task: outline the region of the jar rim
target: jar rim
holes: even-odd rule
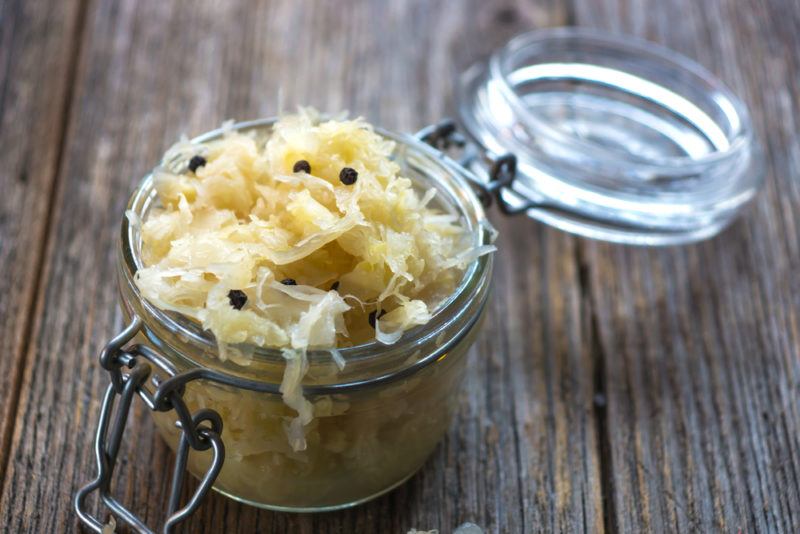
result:
[[[566,143],[585,150],[599,160],[614,160],[627,159],[630,165],[641,165],[667,172],[671,170],[714,165],[747,149],[754,141],[751,120],[746,106],[722,81],[697,62],[668,48],[636,36],[619,36],[588,28],[564,27],[538,30],[517,35],[490,57],[488,68],[497,87],[517,114],[536,127],[537,133],[559,143]],[[725,112],[726,117],[734,119],[738,126],[732,134],[725,134],[727,145],[723,150],[715,145],[715,150],[698,157],[689,155],[673,156],[661,156],[644,160],[633,155],[607,151],[601,146],[576,138],[566,138],[564,133],[552,127],[532,114],[521,101],[510,81],[506,63],[517,53],[542,42],[551,43],[558,40],[590,43],[611,47],[617,51],[634,57],[646,57],[650,61],[694,77],[718,95],[716,105]]]
[[[429,322],[405,331],[397,342],[391,345],[385,345],[376,340],[350,347],[332,347],[344,357],[347,364],[376,360],[407,351],[409,344],[417,346],[435,339],[458,318],[464,318],[470,307],[466,305],[481,292],[484,300],[493,262],[492,254],[486,254],[472,261],[465,270],[461,280],[453,293],[436,307]],[[476,246],[490,243],[493,237],[493,229],[477,196],[469,185],[469,171],[439,151],[410,135],[398,134],[379,128],[373,128],[376,133],[396,143],[399,149],[424,158],[423,163],[438,165],[441,172],[436,182],[448,196],[446,204],[455,210],[465,222]],[[203,329],[200,324],[177,312],[168,312],[157,307],[143,297],[133,280],[134,273],[144,265],[141,258],[141,240],[136,227],[127,217],[122,217],[120,247],[122,269],[120,283],[126,283],[139,305],[150,318],[191,343],[203,347],[204,351],[218,352],[218,344],[212,333]],[[220,138],[225,132],[263,130],[270,128],[279,118],[270,117],[226,125],[194,137],[189,141],[198,144]],[[145,213],[155,201],[155,191],[152,184],[153,174],[152,170],[139,183],[131,196],[126,209],[140,215]],[[285,362],[280,348],[264,347],[250,344],[230,345],[230,347],[245,349],[255,362],[280,363]],[[402,368],[415,369],[437,359],[466,332],[462,331],[458,335],[442,344],[442,350],[437,350]],[[307,356],[310,364],[330,362],[331,349],[308,349]],[[177,350],[181,357],[199,367],[207,367],[206,363]],[[470,310],[476,318],[483,307],[483,300],[478,310]],[[440,183],[443,176],[452,183]]]

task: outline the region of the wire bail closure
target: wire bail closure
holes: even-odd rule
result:
[[[82,524],[95,533],[102,534],[105,524],[89,513],[86,507],[86,497],[95,492],[116,517],[140,534],[156,534],[111,495],[111,483],[127,421],[134,398],[138,395],[151,410],[163,412],[174,410],[178,418],[176,425],[181,431],[172,477],[172,482],[168,506],[168,516],[160,532],[168,534],[174,531],[174,527],[185,520],[197,509],[217,478],[224,462],[225,450],[221,437],[223,420],[215,410],[201,409],[192,415],[182,396],[185,383],[200,377],[194,375],[186,377],[177,373],[155,352],[143,345],[124,346],[133,339],[142,327],[141,319],[135,316],[131,323],[104,347],[99,358],[101,366],[109,373],[111,380],[103,398],[94,445],[98,473],[95,479],[77,492],[73,505]],[[213,449],[213,461],[187,504],[180,508],[180,497],[184,483],[189,451],[203,451]],[[153,366],[170,377],[162,382],[157,376],[152,374]],[[145,386],[149,379],[156,389],[152,392]]]

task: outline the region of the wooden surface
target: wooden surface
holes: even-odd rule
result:
[[[94,472],[91,445],[101,392],[108,380],[96,365],[97,350],[121,325],[115,288],[113,244],[125,202],[133,186],[178,134],[208,131],[225,119],[267,116],[302,103],[333,111],[346,108],[392,130],[411,131],[451,113],[455,74],[518,32],[539,27],[576,24],[642,35],[695,58],[723,78],[752,107],[755,124],[764,141],[769,173],[762,195],[742,219],[715,240],[688,247],[647,250],[585,241],[527,221],[492,216],[501,232],[495,289],[485,329],[471,354],[472,366],[460,413],[450,433],[420,473],[392,494],[350,511],[319,515],[289,515],[256,510],[213,495],[182,532],[404,533],[412,527],[449,533],[463,521],[473,521],[489,532],[799,532],[800,528],[800,149],[800,6],[792,0],[554,0],[539,2],[342,2],[162,0],[7,0],[0,4],[0,295],[0,533],[77,531],[70,498]],[[156,437],[147,415],[140,409],[131,424],[116,494],[154,525],[163,517],[171,455]]]

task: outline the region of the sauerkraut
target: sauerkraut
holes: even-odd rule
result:
[[[404,330],[427,322],[437,304],[454,290],[467,264],[492,247],[474,248],[457,215],[433,206],[435,190],[417,191],[391,158],[395,143],[380,136],[363,119],[320,121],[315,112],[306,110],[277,121],[268,140],[230,131],[222,139],[200,145],[182,141],[171,148],[153,177],[160,205],[141,222],[144,266],[136,275],[136,283],[145,298],[162,309],[176,311],[197,320],[217,338],[223,359],[228,355],[225,344],[246,344],[299,350],[342,347],[377,340],[384,343],[395,343]],[[237,310],[230,297],[232,291],[243,292],[247,302]]]
[[[418,191],[391,158],[395,144],[379,135],[362,119],[321,121],[314,111],[305,110],[277,121],[268,139],[229,130],[221,139],[203,144],[182,141],[170,148],[153,177],[160,204],[142,222],[134,217],[131,223],[141,225],[143,267],[136,273],[135,282],[144,298],[162,309],[178,312],[195,320],[216,336],[219,358],[236,358],[237,363],[248,364],[247,351],[229,350],[231,344],[281,348],[287,367],[280,389],[285,403],[298,414],[287,425],[287,438],[296,452],[306,447],[305,433],[314,413],[300,386],[307,368],[306,349],[327,347],[339,369],[347,363],[336,348],[372,341],[394,344],[406,329],[428,322],[436,305],[453,292],[467,264],[494,247],[475,247],[456,214],[432,206],[437,190]]]
[[[193,412],[201,408],[210,408],[221,414],[226,457],[215,486],[219,490],[250,502],[271,507],[299,510],[325,509],[366,500],[397,485],[419,469],[445,434],[460,403],[459,391],[468,361],[464,353],[471,343],[471,336],[448,352],[447,358],[424,368],[409,378],[378,387],[330,395],[305,395],[313,416],[304,428],[305,447],[298,451],[286,437],[287,426],[297,419],[292,408],[275,395],[231,388],[204,382],[190,382],[186,387],[184,398]],[[176,427],[174,414],[167,412],[153,412],[159,430],[173,448],[177,447],[180,430]],[[209,467],[210,451],[200,453],[193,451],[189,458],[189,469],[200,478]]]

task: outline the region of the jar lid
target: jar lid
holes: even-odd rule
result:
[[[609,241],[647,245],[683,244],[712,236],[727,225],[756,192],[763,179],[762,158],[745,105],[703,67],[669,49],[636,38],[612,36],[584,29],[562,28],[530,32],[516,37],[492,55],[488,62],[474,65],[461,76],[459,87],[459,116],[471,139],[492,155],[515,154],[517,161],[516,180],[501,192],[502,201],[535,219],[576,234]],[[477,164],[471,170],[486,175]]]

